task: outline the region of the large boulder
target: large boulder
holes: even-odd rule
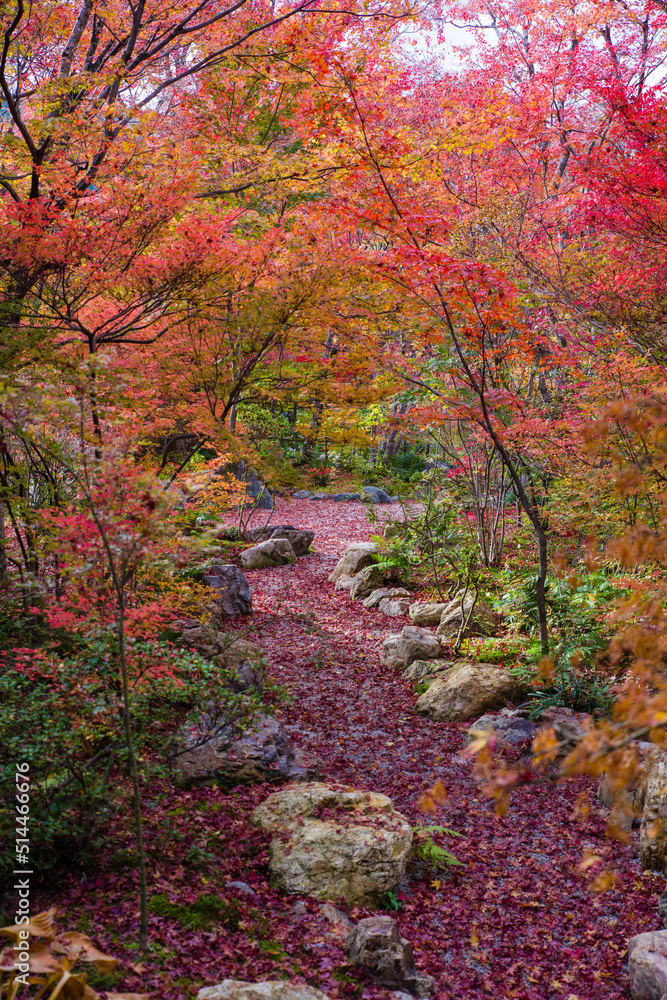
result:
[[[392,668],[404,668],[416,660],[430,660],[438,658],[441,652],[441,645],[433,633],[415,626],[408,625],[403,628],[402,633],[389,635],[384,641],[381,659],[384,664]]]
[[[357,501],[362,499],[361,494],[356,493],[352,494],[348,493],[339,493],[331,496],[330,495],[330,499],[335,502]]]
[[[628,943],[628,972],[632,1000],[661,1000],[667,992],[667,929],[635,935]]]
[[[347,937],[348,956],[351,962],[362,966],[373,980],[380,985],[393,990],[405,990],[418,997],[427,997],[433,992],[434,984],[432,977],[418,973],[414,967],[414,958],[412,948],[408,941],[401,937],[396,922],[391,917],[382,915],[361,919]]]
[[[385,614],[397,614],[397,612],[391,612],[386,610],[387,602],[392,602],[399,601],[403,604],[406,600],[410,605],[410,591],[405,589],[405,587],[378,587],[364,601],[364,608],[377,608]],[[385,607],[380,607],[385,601]],[[406,613],[402,610],[401,614]]]
[[[252,983],[229,979],[223,981],[219,984],[199,990],[196,1000],[327,1000],[326,994],[305,984],[281,980]]]
[[[281,723],[271,716],[259,716],[241,736],[233,737],[226,728],[214,726],[187,727],[178,735],[172,761],[178,783],[189,786],[215,781],[227,786],[267,782],[311,781],[319,776],[319,761],[306,754],[294,750]]]
[[[390,504],[393,502],[392,498],[382,489],[371,485],[363,486],[363,493],[368,500],[375,504]]]
[[[436,634],[441,638],[453,638],[457,636],[463,623],[468,622],[462,634],[463,638],[474,636],[491,636],[496,633],[497,627],[492,609],[483,601],[479,599],[475,601],[474,594],[469,592],[465,597],[461,592],[446,606],[441,615],[440,622]],[[467,620],[472,609],[472,615],[469,621]]]
[[[639,847],[641,864],[644,869],[667,872],[667,755],[663,752],[657,751],[648,755],[645,760],[638,789],[635,798],[635,808],[641,810],[640,837]]]
[[[410,605],[410,596],[396,595],[391,594],[379,600],[378,609],[382,614],[391,617],[398,617],[406,614]]]
[[[243,551],[240,555],[240,559],[244,568],[250,570],[278,566],[296,562],[297,558],[289,541],[285,538],[271,538]]]
[[[432,681],[428,689],[417,701],[416,711],[436,721],[463,721],[501,707],[509,700],[517,695],[517,680],[505,670],[489,664],[468,663],[464,662],[453,667]]]
[[[354,599],[364,598],[369,596],[373,590],[382,586],[384,579],[382,571],[376,565],[369,565],[357,573],[354,578],[350,588],[350,597]]]
[[[397,645],[398,654],[406,665],[417,659],[435,659],[439,657],[441,650],[440,643],[433,633],[413,625],[406,625],[401,632]]]
[[[252,613],[252,601],[250,588],[247,580],[242,570],[234,565],[227,565],[213,564],[204,572],[204,581],[215,591],[215,596],[209,607],[213,618],[215,622],[221,622],[226,619]]]
[[[278,538],[287,539],[291,545],[294,552],[297,557],[305,556],[309,550],[316,534],[312,531],[299,529],[289,525],[266,525],[251,530],[249,534],[250,540],[256,543]]]
[[[383,664],[391,669],[401,669],[406,666],[398,652],[398,642],[400,637],[400,633],[392,633],[385,638],[382,645],[381,660]]]
[[[412,842],[412,829],[406,818],[394,809],[390,799],[381,794],[314,783],[286,789],[272,795],[253,811],[251,821],[273,836],[270,847],[270,868],[273,879],[287,892],[303,893],[322,900],[334,901],[342,897],[348,905],[368,905],[376,902],[383,893],[394,890],[404,875]]]
[[[665,852],[667,845],[667,783],[665,776],[666,755],[653,744],[637,740],[615,756],[613,769],[601,776],[598,792],[598,797],[602,804],[610,809],[609,825],[629,832],[635,825],[640,827],[640,857],[643,867],[660,871],[667,870]]]
[[[336,582],[341,576],[349,576],[353,577],[361,570],[374,562],[377,549],[376,543],[371,542],[363,542],[349,544],[329,577],[329,582]]]
[[[409,609],[409,613],[411,620],[414,625],[421,626],[426,625],[430,626],[439,625],[443,612],[449,606],[445,603],[439,603],[418,601],[412,603]]]
[[[345,590],[349,591],[353,583],[355,578],[346,574],[338,578],[335,584],[334,591],[341,591]]]
[[[475,734],[482,732],[489,733],[499,745],[513,745],[520,744],[533,739],[538,729],[537,725],[531,721],[518,711],[503,709],[498,715],[484,715],[471,724],[468,736],[469,740],[475,739]]]

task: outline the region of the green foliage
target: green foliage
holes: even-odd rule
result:
[[[422,456],[411,448],[406,451],[400,451],[389,459],[386,459],[386,465],[396,478],[405,483],[409,483],[421,479],[421,475],[425,469],[426,463]]]
[[[6,658],[0,665],[0,744],[3,762],[0,766],[0,834],[8,840],[13,827],[14,762],[25,761],[30,765],[31,793],[31,860],[35,869],[43,873],[74,864],[85,864],[101,850],[107,838],[106,826],[115,809],[127,764],[120,707],[116,638],[111,633],[87,644],[73,656],[62,659],[50,651],[13,662]],[[239,695],[231,689],[232,677],[225,670],[191,652],[172,648],[165,643],[128,641],[128,668],[132,679],[135,741],[143,769],[167,769],[175,732],[187,721],[200,730],[214,724],[220,731],[235,734],[253,718],[259,703],[256,696]],[[13,859],[6,853],[0,863],[8,873]],[[123,867],[132,862],[117,855],[116,864]]]
[[[625,593],[615,585],[607,574],[596,572],[565,580],[550,578],[546,581],[546,594],[550,631],[553,641],[552,656],[556,662],[581,663],[590,667],[599,652],[606,648],[609,636],[604,624],[604,615],[611,610],[613,600]],[[538,622],[537,618],[536,577],[532,576],[508,590],[495,604],[511,627],[533,636],[537,633]],[[539,651],[535,646],[528,648],[528,657],[539,658]]]
[[[86,969],[86,981],[88,986],[97,991],[112,992],[116,990],[126,974],[124,970],[119,970],[115,972],[108,972],[104,973],[97,970],[93,964],[89,964]]]
[[[535,668],[542,655],[536,638],[526,649],[526,664],[520,664],[511,671],[532,689],[529,694],[532,718],[539,717],[548,707],[567,707],[577,711],[609,713],[614,701],[612,681],[599,674],[598,660],[610,640],[603,618],[611,609],[613,601],[623,593],[604,572],[594,572],[572,577],[568,580],[548,579],[546,587],[549,625],[552,638],[551,658],[555,666],[548,676],[544,676]],[[514,628],[521,629],[531,636],[537,636],[536,577],[531,577],[508,590],[495,605]]]
[[[403,909],[404,905],[394,892],[390,891],[386,891],[382,896],[381,900],[382,908],[388,910],[397,912]]]
[[[175,904],[170,902],[165,893],[152,896],[149,902],[149,910],[156,915],[175,919],[184,927],[194,930],[208,930],[220,924],[232,931],[237,931],[242,917],[238,902],[233,899],[226,900],[214,895],[200,895],[190,904]]]
[[[437,867],[452,866],[463,866],[465,862],[460,861],[449,851],[436,842],[434,836],[451,836],[458,837],[462,835],[456,831],[440,825],[430,825],[413,827],[413,845],[412,850],[414,856]]]
[[[611,680],[598,676],[594,671],[577,669],[562,661],[556,665],[552,674],[548,679],[542,678],[534,666],[526,665],[510,671],[523,682],[533,686],[528,695],[531,719],[539,718],[546,709],[554,707],[566,707],[576,711],[609,715],[614,704],[613,684]]]
[[[508,637],[473,637],[462,641],[461,654],[477,662],[490,663],[506,663],[510,661],[518,661],[522,659],[525,652],[526,642],[515,636]]]
[[[449,598],[466,582],[470,584],[477,575],[477,551],[471,544],[469,533],[461,522],[459,510],[455,504],[446,499],[436,500],[433,491],[429,491],[425,499],[405,497],[401,499],[404,516],[403,520],[393,522],[387,538],[376,538],[380,551],[379,565],[382,570],[408,582],[417,580],[435,588],[443,601]]]

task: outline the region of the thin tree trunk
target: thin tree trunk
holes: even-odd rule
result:
[[[148,946],[147,876],[146,871],[146,862],[143,841],[141,803],[137,764],[133,743],[129,687],[125,651],[124,620],[124,597],[120,599],[119,618],[119,651],[123,696],[123,724],[133,791],[133,812],[140,884],[140,913],[139,946],[141,952],[145,952]]]

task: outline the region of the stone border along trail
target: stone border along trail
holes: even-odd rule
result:
[[[659,875],[641,873],[632,849],[605,839],[606,812],[596,802],[594,784],[586,778],[526,788],[515,794],[506,818],[498,818],[472,772],[472,764],[456,754],[465,745],[466,724],[434,723],[413,714],[414,686],[379,663],[382,639],[404,622],[366,609],[326,580],[348,542],[367,540],[382,528],[369,526],[364,507],[321,501],[279,501],[273,520],[315,530],[314,554],[295,565],[248,574],[254,593],[249,635],[266,650],[273,678],[289,690],[295,703],[282,709],[284,722],[294,744],[322,758],[324,778],[387,794],[412,823],[434,823],[457,829],[464,837],[441,840],[467,866],[434,873],[418,862],[410,867],[400,893],[404,905],[398,916],[401,932],[414,946],[417,968],[436,977],[436,997],[592,1000],[627,996],[626,942],[632,935],[661,927],[655,904],[665,882]],[[599,868],[613,863],[618,872],[617,886],[601,895],[592,894],[588,886],[591,873],[577,870],[584,848],[603,856]],[[425,816],[417,809],[420,796],[440,778],[446,787],[449,801],[437,815]],[[386,508],[374,508],[382,522],[399,511]]]
[[[664,886],[663,876],[641,872],[630,848],[605,839],[606,813],[597,802],[593,782],[580,778],[563,784],[526,786],[514,796],[506,818],[497,817],[469,763],[456,753],[465,744],[465,724],[435,723],[414,714],[414,685],[380,663],[382,639],[401,624],[335,590],[326,578],[349,541],[364,541],[382,529],[370,527],[362,504],[280,500],[272,520],[315,530],[314,552],[289,565],[247,573],[253,592],[253,616],[231,620],[229,630],[258,643],[266,651],[270,677],[293,696],[276,706],[296,747],[321,757],[323,779],[387,794],[411,823],[437,824],[458,830],[463,836],[435,838],[467,865],[440,872],[413,861],[398,893],[400,934],[413,946],[417,970],[435,977],[435,1000],[621,1000],[627,998],[626,943],[632,935],[660,928],[656,901]],[[269,883],[268,836],[251,825],[250,815],[277,787],[268,784],[224,790],[208,785],[182,790],[157,773],[141,787],[150,897],[158,896],[181,913],[203,895],[217,899],[228,918],[208,928],[194,929],[172,914],[149,913],[150,951],[137,963],[137,879],[129,788],[105,832],[105,842],[83,871],[64,872],[58,885],[40,884],[32,901],[35,912],[56,905],[62,929],[79,926],[105,951],[121,958],[122,979],[116,987],[151,996],[152,1000],[194,1000],[199,989],[227,978],[254,982],[298,978],[320,989],[334,1000],[394,1000],[390,991],[373,984],[345,958],[345,931],[331,923],[331,908],[312,898],[284,894]],[[419,798],[440,778],[449,796],[441,811],[425,817],[418,809]],[[609,892],[592,896],[588,881],[613,862],[619,879]],[[584,849],[601,856],[598,866],[582,873],[578,868]],[[373,507],[381,520],[399,514],[397,507]],[[350,914],[357,921],[378,911],[358,908]],[[265,524],[266,514],[253,517],[254,525]]]

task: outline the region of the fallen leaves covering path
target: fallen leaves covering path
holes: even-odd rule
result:
[[[627,997],[626,942],[633,934],[659,928],[656,901],[665,884],[661,876],[641,872],[631,849],[605,839],[606,817],[587,779],[571,780],[556,787],[527,786],[514,796],[507,817],[500,819],[481,792],[470,763],[456,754],[465,742],[465,725],[433,723],[413,715],[414,687],[379,663],[382,638],[405,623],[366,609],[326,581],[346,543],[366,539],[372,534],[362,505],[282,501],[272,520],[314,529],[316,554],[300,559],[297,565],[248,573],[253,591],[253,617],[237,627],[266,650],[273,680],[292,697],[276,705],[295,745],[321,757],[326,778],[386,793],[411,822],[440,823],[464,835],[441,840],[466,866],[437,872],[420,862],[413,863],[399,893],[402,909],[397,915],[402,935],[413,944],[418,969],[436,977],[436,999],[516,998],[520,1000],[610,1000]],[[265,836],[248,826],[249,812],[273,790],[268,786],[224,792],[209,788],[181,791],[156,778],[145,794],[151,894],[165,894],[171,902],[185,906],[202,894],[216,894],[231,902],[225,927],[191,930],[172,917],[151,916],[152,953],[144,959],[145,972],[125,976],[123,988],[150,991],[164,1000],[194,998],[198,988],[224,979],[301,978],[334,997],[388,998],[390,993],[371,984],[359,971],[346,966],[344,941],[327,920],[316,901],[282,894],[269,886]],[[136,879],[131,869],[122,867],[123,850],[132,850],[128,816],[123,816],[116,846],[100,859],[99,874],[89,883],[73,878],[57,900],[61,913],[87,914],[99,943],[137,962],[128,943],[136,937]],[[447,803],[431,818],[419,813],[419,797],[440,778],[447,790]],[[615,887],[597,896],[590,892],[590,879],[612,862],[619,874]],[[230,880],[243,880],[255,889],[254,897],[223,888]],[[601,856],[598,868],[578,870],[584,849]],[[586,819],[575,810],[583,792],[591,807]],[[394,508],[378,509],[380,517],[392,516]]]

